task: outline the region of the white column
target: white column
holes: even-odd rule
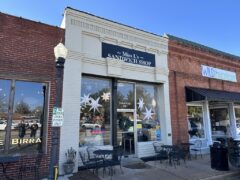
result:
[[[211,145],[212,143],[212,137],[211,122],[209,110],[209,104],[207,100],[205,100],[203,104],[203,118],[205,130],[206,139],[208,140],[208,145]]]
[[[64,174],[63,169],[63,163],[67,161],[66,160],[65,154],[69,148],[73,147],[77,152],[76,162],[74,172],[77,172],[78,164],[78,159],[79,153],[78,155],[79,147],[79,135],[80,113],[80,98],[81,76],[81,61],[69,59],[67,59],[66,62],[64,71],[63,92],[62,102],[62,106],[64,110],[64,122],[62,127],[61,128],[60,138],[59,161],[59,173],[60,175]]]
[[[170,107],[169,90],[169,85],[166,81],[161,87],[160,85],[159,91],[159,95],[158,102],[161,102],[159,103],[160,119],[161,133],[163,142],[166,144],[172,144],[172,129],[171,124]]]

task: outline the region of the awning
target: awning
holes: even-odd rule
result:
[[[190,87],[186,87],[186,100],[187,102],[196,101],[206,100],[217,101],[240,101],[240,93],[236,92],[223,91],[217,90],[208,89],[200,88]]]

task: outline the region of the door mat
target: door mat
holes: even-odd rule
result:
[[[72,176],[68,178],[70,179],[68,180],[100,180],[98,176],[94,174],[93,173],[92,171],[88,170],[83,170],[79,171]]]
[[[132,164],[124,165],[123,167],[131,169],[149,169],[153,167],[149,165],[144,163],[135,163],[137,164]]]

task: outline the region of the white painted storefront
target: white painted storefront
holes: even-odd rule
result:
[[[170,112],[169,95],[168,65],[167,61],[168,49],[168,42],[165,38],[101,18],[69,8],[68,7],[65,11],[62,27],[65,28],[65,45],[69,52],[65,65],[64,73],[62,106],[64,110],[64,122],[61,128],[60,143],[60,153],[59,162],[60,174],[63,174],[62,165],[66,160],[65,155],[66,150],[72,147],[78,151],[87,147],[85,146],[80,146],[80,109],[82,82],[83,76],[88,75],[92,77],[99,77],[109,79],[114,78],[122,81],[133,82],[134,88],[138,82],[142,82],[152,84],[157,87],[158,95],[156,99],[158,104],[156,108],[159,115],[160,122],[161,138],[160,142],[164,144],[172,144],[172,136]],[[153,54],[155,57],[155,66],[153,67],[139,64],[129,63],[109,57],[105,58],[102,57],[102,50],[103,42],[114,46],[145,53]],[[134,155],[138,157],[150,156],[154,154],[153,141],[138,142],[136,138],[136,129],[141,128],[143,125],[137,125],[136,114],[137,106],[131,109],[134,114],[134,119],[135,151]],[[112,148],[111,144],[104,146],[100,146],[97,148]],[[77,171],[77,167],[81,164],[77,164],[74,171]],[[111,116],[111,126],[114,120]],[[135,100],[135,106],[139,101]],[[146,115],[144,118],[149,119]],[[94,111],[98,111],[97,107]]]

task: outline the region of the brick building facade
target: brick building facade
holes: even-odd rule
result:
[[[2,130],[0,136],[1,143],[0,146],[1,155],[5,153],[9,155],[22,154],[20,159],[22,163],[31,164],[34,166],[36,154],[28,152],[26,149],[33,148],[29,142],[35,142],[32,140],[27,140],[23,141],[19,140],[20,134],[19,126],[20,120],[24,121],[24,134],[22,138],[36,138],[35,141],[41,142],[41,147],[39,144],[37,155],[40,151],[44,153],[41,160],[40,169],[42,175],[48,172],[49,158],[51,147],[51,121],[52,109],[55,99],[56,90],[55,75],[55,59],[53,49],[60,41],[64,41],[64,30],[60,28],[29,20],[1,13],[0,14],[0,72],[1,88],[0,95],[6,88],[7,90],[1,97],[6,97],[6,101],[2,102],[2,107],[0,116],[0,120],[3,125],[10,121],[12,118],[12,127],[8,129],[7,124]],[[10,168],[7,169],[7,173],[15,175],[18,174],[19,168],[19,163],[12,163]],[[20,111],[19,109],[21,103],[27,107],[29,111]],[[31,125],[35,123],[38,126],[34,132]],[[30,174],[28,174],[22,179],[32,178]],[[7,131],[11,132],[10,137],[6,138],[8,135]],[[41,115],[37,116],[37,112],[41,112]],[[17,145],[13,145],[14,139]],[[5,104],[8,108],[3,109]],[[0,177],[2,177],[2,170],[0,173]],[[15,123],[19,125],[14,126]]]
[[[221,140],[221,138],[226,138],[228,126],[232,127],[233,131],[238,131],[238,104],[239,100],[238,98],[239,94],[237,93],[234,98],[229,98],[229,92],[234,92],[240,92],[240,70],[239,57],[226,53],[192,42],[169,35],[165,35],[169,40],[169,52],[168,56],[169,70],[170,94],[171,116],[172,121],[173,143],[178,141],[187,142],[196,139],[201,139],[206,141],[205,146],[207,146],[216,140]],[[205,95],[196,93],[204,91],[206,94],[214,91],[215,95],[222,92],[225,99],[221,97],[216,97],[212,100],[209,100],[213,97],[202,97],[202,100],[191,101],[187,102],[188,91],[186,90],[188,87],[193,88],[195,95]],[[212,73],[212,77],[206,77],[203,75],[205,66],[217,72],[221,71],[229,73],[237,78],[234,80],[225,80],[224,78],[216,79]],[[193,136],[198,130],[192,131],[194,118],[197,113],[190,113],[191,108],[196,110],[196,106],[201,108],[197,109],[203,112],[196,115],[200,116],[203,122],[201,127],[198,126],[194,129],[202,129],[202,135]],[[223,112],[227,113],[226,117],[229,117],[221,121],[221,117],[223,117]],[[240,133],[232,132],[236,138]],[[187,120],[191,121],[190,126]],[[224,129],[224,134],[220,129]]]

